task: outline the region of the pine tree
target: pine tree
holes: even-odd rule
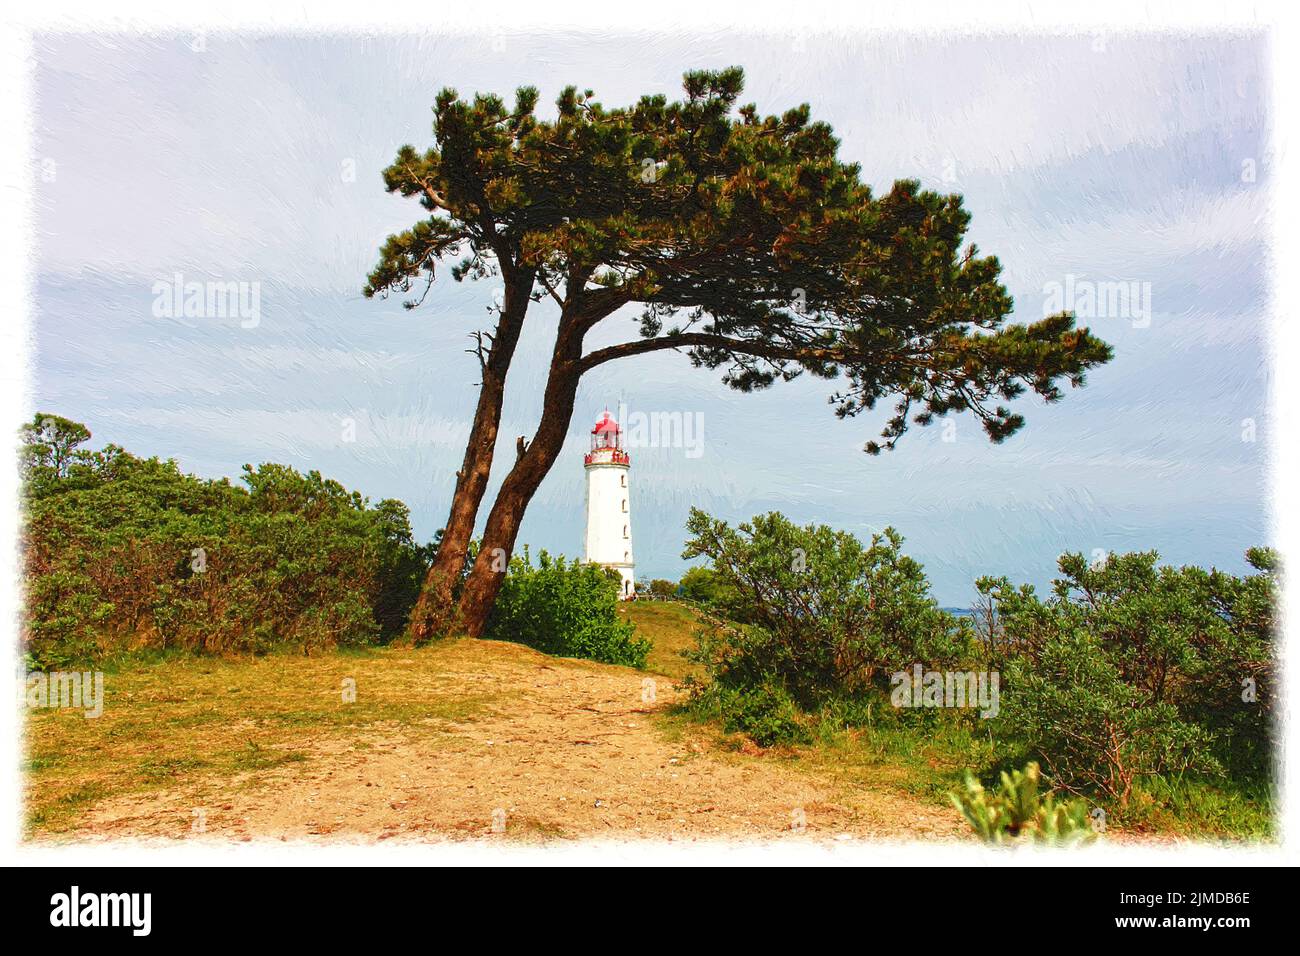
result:
[[[478,95],[469,103],[445,89],[435,104],[435,146],[423,153],[404,146],[384,175],[388,190],[419,198],[429,216],[387,241],[366,288],[367,296],[422,287],[416,306],[448,260],[453,279],[499,277],[504,288],[495,328],[476,339],[484,382],[447,526],[411,629],[418,641],[452,625],[480,635],[528,503],[561,451],[582,374],[609,362],[664,349],[682,350],[696,367],[719,370],[726,385],[749,392],[805,373],[842,382],[830,399],[838,416],[851,417],[893,399],[893,412],[869,454],[893,447],[908,428],[950,413],[971,411],[995,443],[1016,432],[1025,422],[1007,403],[1031,389],[1049,402],[1062,398],[1061,384],[1083,385],[1086,370],[1109,360],[1112,350],[1065,312],[1027,325],[1006,325],[1013,301],[999,280],[1000,263],[963,243],[969,219],[960,197],[923,190],[915,180],[901,180],[880,197],[861,181],[858,165],[840,161],[833,131],[803,104],[777,116],[761,116],[754,104],[737,107],[744,73],[735,68],[686,73],[683,100],[646,95],[631,107],[608,109],[571,86],[560,93],[555,119],[538,119],[536,89],[519,89],[512,110],[496,96]],[[517,457],[489,513],[481,546],[460,596],[458,621],[447,616],[491,467],[505,379],[530,302],[551,298],[561,311],[539,423],[530,441],[518,438]],[[640,307],[640,335],[615,345],[584,352],[586,335],[629,305]]]

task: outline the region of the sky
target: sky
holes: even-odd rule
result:
[[[889,412],[838,421],[826,399],[836,383],[804,379],[743,396],[671,351],[608,364],[583,377],[569,443],[529,508],[519,542],[580,555],[586,434],[603,410],[686,415],[701,428],[698,446],[632,448],[631,511],[638,577],[679,577],[686,516],[692,505],[734,522],[771,510],[869,536],[895,526],[946,606],[966,606],[981,574],[1046,585],[1062,552],[1157,550],[1165,561],[1244,571],[1243,550],[1273,540],[1267,493],[1271,433],[1268,47],[1260,35],[975,36],[536,34],[47,36],[36,38],[32,407],[86,422],[96,437],[207,477],[238,476],[243,464],[270,460],[319,471],[371,497],[405,500],[419,538],[429,539],[444,521],[478,392],[469,333],[490,327],[494,283],[439,280],[418,310],[360,294],[384,238],[421,218],[417,203],[384,193],[380,173],[400,145],[431,143],[431,104],[440,88],[510,94],[520,85],[538,86],[546,104],[567,84],[592,89],[605,105],[628,104],[646,92],[678,93],[683,70],[743,65],[745,97],[770,114],[807,101],[879,193],[901,177],[964,196],[978,249],[998,256],[1021,323],[1064,305],[1086,312],[1089,291],[1132,290],[1085,320],[1117,355],[1056,406],[1019,399],[1028,425],[1008,442],[992,446],[969,415],[907,434],[892,453],[864,455]],[[531,311],[509,380],[492,494],[513,457],[514,437],[534,431],[557,315],[547,302]],[[157,290],[180,280],[246,283],[258,293],[256,318],[167,316]],[[609,318],[588,340],[590,348],[636,338],[635,308]]]

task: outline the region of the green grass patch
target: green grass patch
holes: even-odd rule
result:
[[[694,649],[696,643],[694,635],[698,622],[698,614],[691,605],[670,601],[635,601],[621,603],[618,614],[635,624],[637,637],[648,639],[653,643],[645,664],[647,669],[679,680],[698,671],[698,667],[683,656],[683,652]]]
[[[1117,825],[1134,829],[1173,833],[1197,839],[1211,838],[1233,840],[1276,840],[1278,807],[1276,789],[1264,781],[1242,786],[1230,780],[1187,778],[1177,779],[1149,778],[1136,787],[1127,807],[1111,810],[1111,818]]]

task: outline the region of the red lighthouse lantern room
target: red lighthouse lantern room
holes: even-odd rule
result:
[[[602,417],[591,430],[590,451],[585,457],[585,464],[600,463],[619,464],[626,465],[630,463],[629,457],[623,446],[622,428],[606,409]]]

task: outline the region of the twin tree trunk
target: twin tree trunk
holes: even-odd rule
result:
[[[458,478],[449,517],[437,554],[411,616],[409,631],[416,644],[454,631],[481,638],[513,552],[526,507],[561,452],[572,417],[581,374],[582,344],[587,329],[607,311],[585,316],[579,309],[563,309],[545,392],[540,422],[531,444],[519,443],[519,454],[490,511],[479,550],[457,602],[454,591],[465,562],[477,514],[489,478],[499,426],[506,374],[518,341],[534,276],[529,272],[508,283],[501,318],[488,360],[483,364],[483,384],[463,466]]]
[[[525,446],[503,484],[489,515],[480,549],[465,585],[458,607],[459,625],[471,637],[482,637],[489,615],[506,572],[506,559],[512,554],[527,505],[560,454],[571,421],[581,373],[578,368],[584,330],[580,323],[568,321],[562,316],[544,397],[540,423],[531,444]]]
[[[457,629],[455,614],[455,588],[464,567],[478,511],[489,480],[500,422],[506,376],[519,339],[533,276],[529,273],[506,283],[501,316],[487,358],[482,364],[482,384],[475,416],[461,469],[458,473],[450,511],[435,558],[410,617],[408,629],[414,643],[420,643]]]

